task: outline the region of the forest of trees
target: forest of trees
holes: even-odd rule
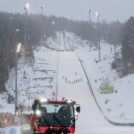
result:
[[[92,21],[91,22],[85,21],[70,20],[63,17],[48,16],[29,14],[31,15],[25,14],[13,14],[2,12],[0,14],[0,91],[5,91],[5,83],[8,78],[8,74],[12,67],[14,67],[15,63],[15,52],[17,43],[21,42],[24,47],[28,46],[32,47],[33,46],[37,46],[39,43],[41,39],[46,39],[51,36],[55,36],[55,31],[63,31],[72,32],[81,37],[82,39],[89,40],[95,44],[96,42],[97,44],[98,36],[98,24]],[[119,21],[107,23],[106,21],[100,22],[100,36],[101,40],[103,40],[111,44],[115,45],[122,44],[122,53],[125,64],[132,67],[134,65],[133,61],[134,55],[134,50],[133,46],[134,42],[133,36],[134,32],[134,18],[130,18],[130,20],[124,24],[119,22]],[[26,35],[27,42],[25,42],[25,25],[26,27]],[[54,24],[52,23],[54,20]]]
[[[130,18],[124,25],[123,33],[122,44],[122,53],[123,69],[123,74],[125,75],[134,73],[134,17],[130,17]]]

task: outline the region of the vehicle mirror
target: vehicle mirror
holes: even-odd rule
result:
[[[76,108],[76,112],[80,113],[80,106],[77,106]]]

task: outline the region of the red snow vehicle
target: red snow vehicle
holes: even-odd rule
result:
[[[34,112],[34,113],[31,117],[31,124],[33,127],[34,134],[38,133],[49,134],[67,134],[69,133],[74,134],[75,130],[75,122],[77,119],[80,112],[80,105],[76,104],[76,102],[71,100],[66,100],[58,101],[46,99],[37,99],[36,101],[35,99],[33,106],[32,104],[32,108]]]

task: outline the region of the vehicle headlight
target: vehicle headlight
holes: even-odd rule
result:
[[[70,104],[70,103],[74,102],[72,100],[69,99],[65,100],[65,101]]]
[[[75,116],[78,116],[79,115],[78,112],[75,111]]]
[[[40,101],[42,103],[48,102],[49,100],[45,98],[41,98]]]
[[[41,111],[40,110],[36,110],[36,112],[35,112],[37,116],[41,116]]]

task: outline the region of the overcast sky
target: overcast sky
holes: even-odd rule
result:
[[[134,0],[0,0],[0,11],[17,12],[23,13],[25,4],[28,2],[30,3],[30,12],[39,14],[41,11],[41,9],[40,8],[43,3],[45,6],[44,13],[47,15],[51,15],[62,16],[73,19],[82,20],[88,20],[88,10],[90,9],[92,10],[91,15],[92,20],[96,21],[95,12],[97,11],[99,12],[101,16],[101,20],[114,21],[118,20],[122,22],[126,21],[129,17],[134,15]]]

